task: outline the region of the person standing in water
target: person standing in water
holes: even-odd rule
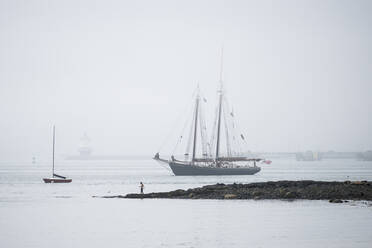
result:
[[[144,192],[144,185],[141,181],[140,183],[140,193],[143,194]]]

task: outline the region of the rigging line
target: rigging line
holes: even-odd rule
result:
[[[193,146],[192,158],[192,162],[194,163],[196,154],[197,136],[197,128],[198,124],[199,108],[200,97],[199,92],[199,85],[198,88],[198,95],[196,96],[195,111],[194,128]]]
[[[192,140],[193,126],[195,115],[195,113],[191,116],[194,116],[192,117],[192,121],[191,123],[189,132],[187,145],[186,150],[186,154],[190,155],[188,154],[190,154],[191,142]],[[195,112],[195,110],[193,111]]]
[[[207,103],[207,101],[205,97],[202,92],[200,92],[200,96],[203,101],[201,102],[200,109],[200,126],[201,132],[202,148],[203,156],[207,156],[205,157],[211,156],[211,153],[208,135],[206,120],[205,115],[206,117],[205,111],[205,107]]]
[[[189,123],[187,120],[184,124],[184,125],[181,131],[181,135],[178,140],[175,147],[174,148],[172,152],[172,156],[174,154],[183,137],[184,132],[188,123]],[[193,98],[194,98],[195,95],[198,94],[198,89],[197,89],[195,90],[194,90],[192,99]],[[195,115],[195,111],[192,111],[192,107],[190,113],[191,112],[194,112]],[[192,106],[192,104],[190,105]],[[187,116],[189,116],[188,114]]]
[[[214,117],[215,115],[213,126],[213,128],[210,140],[210,153],[213,157],[213,151],[215,147],[215,138],[216,134],[217,120],[218,112],[218,108],[216,105],[215,109],[215,113]]]
[[[159,164],[159,165],[164,168],[170,172],[172,172],[173,173],[171,169],[170,170],[169,166],[167,166],[163,165],[160,161]]]
[[[200,104],[199,111],[199,117],[200,121],[199,123],[200,127],[200,131],[202,147],[202,154],[203,156],[207,156],[208,155],[207,146],[207,142],[206,138],[207,138],[206,130],[206,126],[204,113],[203,100]],[[201,99],[203,99],[203,97],[201,94]]]
[[[230,106],[228,101],[226,97],[225,99],[226,109],[228,109],[229,111],[227,118],[228,124],[231,125],[231,129],[230,134],[231,139],[230,149],[232,150],[232,154],[235,155],[239,154],[241,153],[241,149],[239,139],[236,138],[237,136],[236,128],[235,117],[234,113],[233,108],[230,109]],[[239,136],[240,138],[240,133]]]
[[[189,113],[191,109],[190,104],[191,103],[187,103],[184,109],[184,111],[181,111],[177,117],[173,122],[174,123],[172,128],[171,129],[171,130],[161,144],[158,148],[158,152],[159,152],[163,149],[166,144],[170,139],[170,138],[174,133],[176,129],[179,125],[179,124],[183,118],[181,118],[184,114],[185,112]],[[192,94],[192,96],[194,96],[196,91],[195,89]],[[192,104],[191,105],[192,107]],[[187,122],[187,119],[186,120]]]
[[[185,130],[188,123],[188,121],[186,121],[182,129],[181,134],[181,135],[178,139],[176,144],[172,152],[172,156],[173,155],[181,141],[182,141],[184,130]]]
[[[239,151],[240,153],[245,152],[248,148],[248,143],[245,138],[242,137],[242,133],[240,128],[239,127],[239,126],[235,120],[236,119],[235,114],[235,112],[233,118],[234,122],[234,126],[236,137],[237,145],[240,151]]]

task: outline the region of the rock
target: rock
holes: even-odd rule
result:
[[[370,185],[368,181],[354,181],[349,184],[356,185],[368,185],[369,186]]]
[[[170,196],[174,196],[177,197],[185,195],[185,191],[181,189],[177,190],[176,190],[172,192],[169,193],[171,193]]]
[[[237,195],[235,194],[225,194],[224,197],[224,199],[236,199],[237,197]]]
[[[272,199],[288,199],[331,200],[330,202],[343,202],[338,199],[353,200],[367,200],[372,201],[372,182],[364,181],[352,182],[344,181],[346,182],[303,181],[278,181],[274,182],[266,182],[243,184],[221,184],[209,185],[197,188],[185,190],[178,190],[167,192],[163,192],[144,194],[129,194],[126,196],[107,196],[107,198],[162,198],[185,199]]]
[[[279,195],[281,198],[285,198],[287,193],[289,192],[285,189],[281,188],[279,190]]]
[[[285,194],[285,198],[288,199],[294,199],[298,197],[296,196],[298,196],[296,192],[288,192]]]
[[[360,185],[363,183],[360,181],[354,181],[350,183],[353,185]]]
[[[332,203],[343,203],[343,201],[339,199],[330,199],[329,202]]]
[[[258,191],[254,191],[252,195],[255,197],[259,197],[262,193]]]

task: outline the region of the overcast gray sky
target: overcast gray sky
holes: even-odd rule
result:
[[[210,105],[214,105],[219,71],[220,47],[224,45],[224,80],[229,100],[235,111],[240,128],[244,131],[251,151],[274,151],[325,150],[352,151],[372,149],[372,98],[372,28],[372,1],[366,1],[172,1],[81,1],[34,1],[0,0],[0,160],[9,160],[36,155],[41,157],[50,155],[52,124],[57,125],[57,150],[59,154],[76,154],[80,138],[85,131],[90,136],[95,154],[154,154],[188,104],[198,81]]]

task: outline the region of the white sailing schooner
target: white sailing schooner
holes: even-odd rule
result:
[[[168,164],[171,169],[176,176],[215,175],[252,175],[260,171],[262,169],[255,164],[258,162],[263,161],[263,159],[244,156],[244,154],[234,152],[231,147],[231,143],[236,142],[237,139],[245,139],[243,135],[232,135],[227,124],[227,115],[234,116],[232,112],[228,109],[227,102],[225,98],[222,80],[222,58],[221,60],[220,85],[218,91],[218,101],[215,126],[211,141],[209,143],[205,141],[206,136],[205,131],[206,127],[200,111],[201,99],[199,87],[196,94],[191,132],[192,136],[192,155],[190,160],[188,149],[186,151],[184,159],[176,159],[173,154],[170,159],[164,159],[160,158],[159,152],[152,158],[160,162]],[[227,150],[227,154],[221,154],[221,128],[223,119],[224,120],[226,144]],[[198,124],[200,127],[200,134],[202,141],[202,157],[197,157],[196,148],[197,148],[198,128]]]

